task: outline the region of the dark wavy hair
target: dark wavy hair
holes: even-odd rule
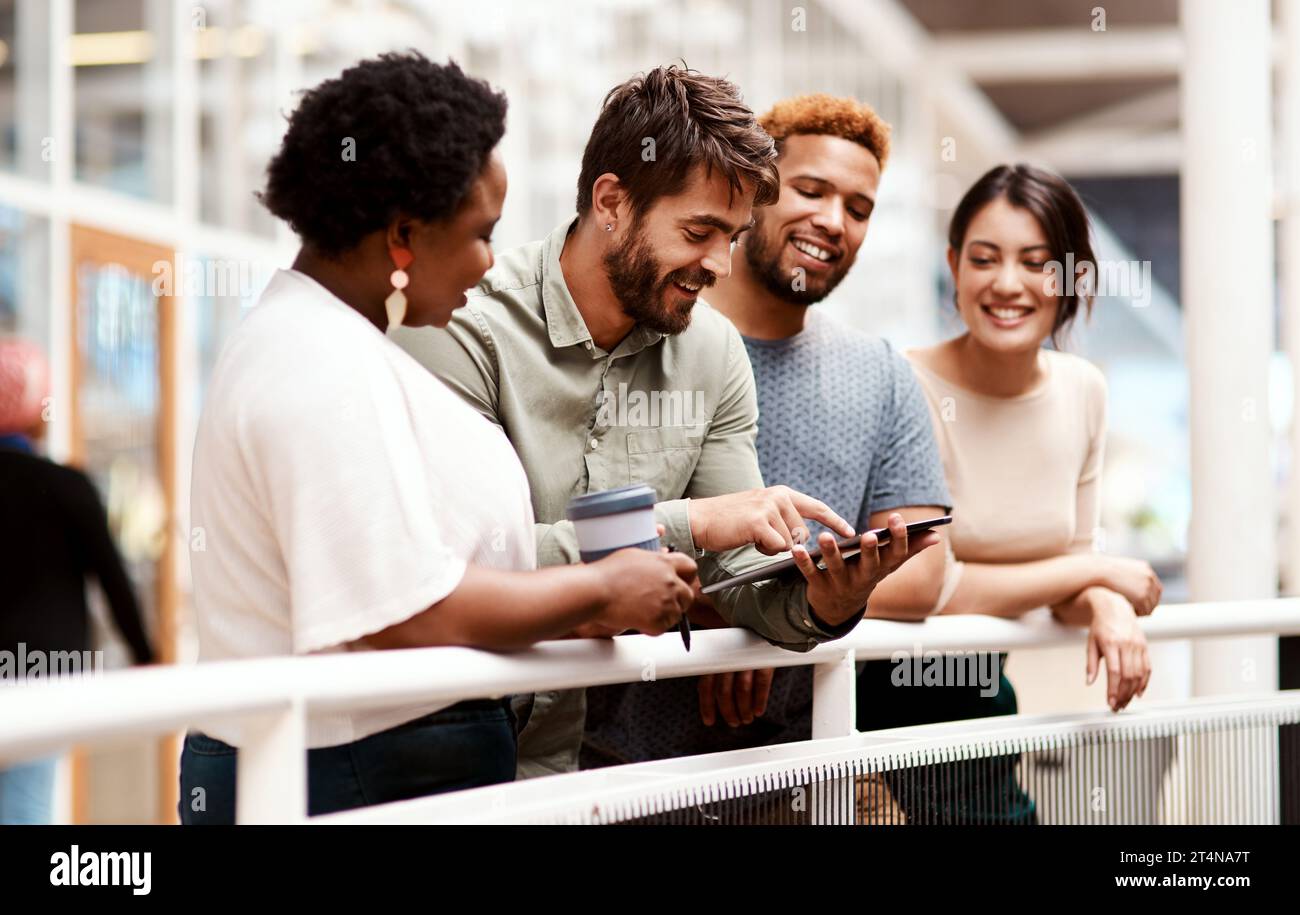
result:
[[[684,187],[691,169],[698,165],[726,178],[733,193],[740,193],[744,181],[755,185],[755,207],[774,203],[780,191],[774,143],[745,104],[737,87],[727,80],[702,74],[684,66],[660,66],[626,81],[608,92],[584,150],[577,190],[576,209],[583,216],[591,209],[593,183],[603,173],[614,173],[627,190],[633,211],[642,214],[660,197],[676,194]],[[653,139],[655,155],[646,158],[647,141]]]
[[[335,256],[356,246],[365,235],[384,228],[399,216],[432,221],[453,215],[505,131],[506,98],[485,82],[466,75],[454,62],[438,64],[415,51],[386,54],[361,62],[306,92],[291,117],[280,149],[268,166],[266,189],[257,196],[272,214],[286,221],[305,244],[327,256]]]
[[[1085,206],[1071,185],[1061,177],[1039,168],[1022,163],[1014,165],[1000,165],[987,172],[966,192],[954,212],[950,222],[948,240],[951,248],[960,254],[971,221],[986,205],[999,198],[1004,198],[1012,205],[1026,210],[1034,216],[1046,237],[1053,259],[1064,266],[1068,254],[1073,253],[1076,268],[1087,263],[1095,276],[1096,260],[1091,241],[1090,224]],[[1093,283],[1080,283],[1073,294],[1062,294],[1052,332],[1052,344],[1059,347],[1063,335],[1075,319],[1081,303],[1090,314],[1093,300]]]

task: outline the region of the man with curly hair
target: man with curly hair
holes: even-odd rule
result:
[[[853,99],[814,94],[779,101],[760,121],[778,148],[779,197],[772,205],[755,210],[754,223],[743,235],[733,271],[711,291],[710,303],[738,328],[754,371],[760,416],[757,448],[762,475],[817,496],[860,529],[884,526],[895,513],[910,522],[945,514],[950,502],[923,395],[906,360],[884,340],[858,330],[811,306],[825,298],[848,274],[864,240],[889,152],[890,127],[868,106]],[[720,751],[811,738],[811,671],[807,667],[722,674],[619,687],[593,700],[582,761],[587,766]],[[921,620],[941,605],[946,552],[933,549],[887,578],[873,591],[867,617]],[[882,710],[864,708],[867,723]],[[884,789],[872,782],[872,796]]]
[[[775,200],[778,190],[776,150],[731,83],[671,65],[632,78],[609,92],[585,149],[578,186],[576,218],[565,219],[547,238],[505,253],[445,332],[406,330],[397,338],[411,353],[510,437],[528,473],[536,516],[539,565],[577,562],[579,555],[573,527],[563,516],[572,496],[642,481],[655,488],[666,542],[699,560],[700,580],[707,584],[767,563],[770,555],[792,549],[804,577],[796,581],[769,581],[719,592],[716,612],[727,625],[747,627],[778,646],[799,651],[844,635],[857,624],[877,583],[910,556],[938,541],[934,534],[908,541],[901,517],[895,522],[891,545],[877,553],[873,536],[862,544],[870,560],[845,564],[826,533],[828,569],[818,570],[804,547],[810,519],[846,537],[853,528],[822,502],[786,486],[765,487],[754,445],[758,414],[749,359],[736,328],[697,298],[732,274],[732,241],[751,226],[756,208]],[[541,693],[520,701],[519,772],[523,777],[575,769],[586,711],[583,691]]]

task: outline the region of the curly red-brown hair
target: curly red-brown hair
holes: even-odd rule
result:
[[[780,101],[760,118],[760,124],[773,139],[780,153],[785,139],[792,135],[809,134],[833,135],[858,143],[874,154],[882,170],[889,156],[891,127],[868,105],[851,98],[833,96],[819,93],[798,96]]]

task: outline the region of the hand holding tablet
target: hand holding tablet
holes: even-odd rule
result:
[[[799,574],[795,558],[785,558],[734,577],[705,586],[701,593],[708,595],[722,590],[778,577],[783,574]],[[952,515],[912,522],[906,526],[909,537],[914,534],[927,532],[936,527],[952,523]],[[836,546],[847,561],[859,555],[861,534],[837,540]],[[888,544],[891,538],[888,528],[878,528],[868,532],[876,535],[878,548]],[[815,548],[808,551],[813,563],[818,563],[822,558],[822,549]]]

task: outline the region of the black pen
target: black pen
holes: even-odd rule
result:
[[[690,652],[691,646],[691,635],[690,622],[687,614],[684,613],[679,622],[679,628],[686,651]],[[670,543],[666,547],[669,553],[677,552]]]

